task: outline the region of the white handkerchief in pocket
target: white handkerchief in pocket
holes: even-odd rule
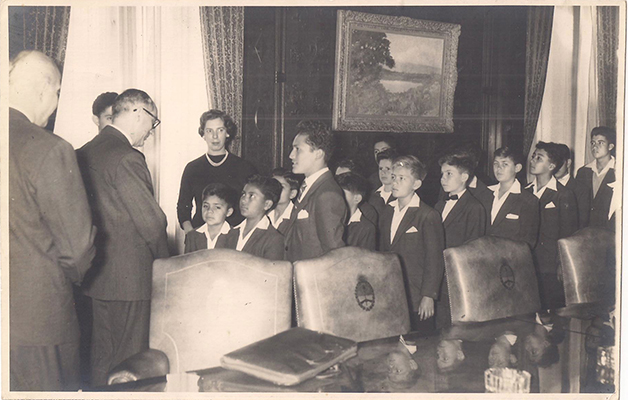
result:
[[[511,213],[507,214],[505,218],[508,219],[514,220],[518,220],[519,219],[519,215],[513,214],[514,213]]]
[[[556,205],[552,202],[548,203],[545,207],[547,209],[556,208]]]
[[[301,209],[303,210],[300,210],[297,216],[297,219],[307,219],[309,217],[309,213],[305,209]]]
[[[409,228],[406,232],[407,233],[416,233],[419,231],[416,229],[417,228],[413,226]]]

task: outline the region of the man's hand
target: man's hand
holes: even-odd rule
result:
[[[430,298],[431,297],[424,296],[421,300],[418,311],[419,320],[422,321],[428,319],[434,315],[434,299]]]

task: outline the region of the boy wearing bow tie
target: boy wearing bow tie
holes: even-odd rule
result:
[[[553,175],[562,165],[563,161],[555,143],[538,142],[530,162],[530,173],[536,178],[525,189],[539,199],[540,220],[538,240],[533,252],[539,281],[539,289],[543,308],[550,309],[564,306],[564,293],[562,278],[558,276],[558,252],[557,241],[573,234],[578,229],[578,214],[576,198],[573,192],[559,183]]]
[[[526,242],[532,250],[537,242],[539,222],[539,200],[531,193],[522,189],[520,183],[516,178],[516,174],[522,170],[522,156],[506,146],[498,149],[494,152],[493,170],[498,183],[488,187],[494,195],[484,205],[487,212],[487,234],[513,240]]]
[[[379,220],[380,228],[380,250],[398,253],[404,271],[411,310],[411,324],[413,330],[434,330],[434,300],[437,298],[444,270],[444,261],[442,253],[444,249],[444,234],[440,215],[420,199],[415,192],[421,185],[427,174],[425,166],[415,156],[400,156],[393,161],[392,194],[396,199],[385,207]]]
[[[441,168],[441,185],[446,196],[435,204],[435,208],[441,215],[445,233],[445,248],[456,247],[474,239],[484,236],[486,227],[486,213],[483,205],[467,188],[475,166],[472,158],[463,153],[453,154],[442,156],[439,161]],[[440,294],[436,314],[436,323],[439,328],[449,326],[451,322],[448,291],[445,277],[441,283]]]

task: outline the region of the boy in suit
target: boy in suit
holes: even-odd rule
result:
[[[395,151],[396,147],[396,141],[391,135],[387,134],[378,134],[373,141],[373,152],[375,160],[379,167],[379,162],[378,155],[382,152],[386,150],[390,150]],[[367,178],[369,185],[369,190],[373,190],[378,187],[382,184],[380,180],[379,172],[374,172]]]
[[[273,210],[277,203],[281,194],[282,188],[281,184],[273,178],[256,175],[249,177],[244,187],[239,202],[241,214],[245,217],[244,221],[233,229],[235,233],[227,247],[248,253],[258,257],[274,260],[284,260],[284,252],[283,237],[270,223],[267,213]]]
[[[236,195],[233,189],[221,183],[212,183],[205,187],[202,193],[202,217],[205,223],[200,227],[188,232],[185,237],[185,248],[184,253],[188,253],[205,249],[211,249],[226,248],[229,239],[231,228],[226,219],[233,213]]]
[[[442,157],[439,161],[441,168],[441,185],[447,197],[438,201],[434,208],[441,214],[445,233],[445,248],[456,247],[461,245],[468,241],[481,237],[485,234],[486,222],[486,215],[484,206],[466,189],[475,166],[473,159],[463,154],[450,154]],[[439,328],[445,327],[451,324],[448,289],[445,276],[441,284],[440,295],[436,310],[436,323]]]
[[[381,183],[381,186],[369,195],[368,203],[373,206],[380,216],[387,204],[394,200],[394,196],[392,196],[392,163],[397,156],[397,154],[394,149],[388,149],[378,153],[376,157],[378,162],[379,174],[379,179]]]
[[[578,212],[574,193],[559,183],[553,175],[561,166],[562,162],[555,143],[538,142],[535,150],[530,161],[530,173],[535,176],[535,180],[525,188],[539,199],[540,219],[539,234],[536,246],[533,253],[538,274],[541,303],[545,309],[556,308],[564,306],[564,292],[562,283],[558,278],[558,253],[557,240],[572,235],[578,228]]]
[[[615,160],[613,153],[615,146],[616,135],[613,129],[601,126],[594,128],[591,132],[591,151],[595,160],[579,169],[576,178],[577,186],[580,214],[584,220],[580,222],[581,227],[592,226],[614,229],[614,217],[611,221],[610,211],[614,188],[615,176]]]
[[[487,187],[493,192],[492,199],[484,205],[487,211],[487,230],[486,234],[514,240],[526,242],[532,250],[537,242],[539,221],[539,199],[527,191],[521,189],[521,184],[515,177],[522,169],[522,156],[506,146],[498,149],[494,152],[493,170],[498,184]]]
[[[342,239],[344,231],[344,223],[347,211],[343,192],[334,179],[327,166],[333,148],[331,131],[323,122],[305,120],[300,122],[297,126],[298,132],[294,139],[290,158],[293,164],[293,174],[304,174],[305,178],[291,216],[290,225],[287,230],[285,238],[287,259],[292,262],[321,256],[331,250],[345,245]]]
[[[380,250],[394,252],[399,255],[406,280],[411,311],[411,324],[413,329],[433,329],[434,301],[437,298],[444,270],[443,252],[444,248],[444,234],[440,215],[420,199],[415,192],[421,185],[427,173],[424,164],[413,156],[403,156],[395,159],[393,163],[393,172],[392,195],[396,197],[384,210],[380,218]]]
[[[344,192],[348,207],[350,216],[345,229],[345,233],[343,239],[348,246],[355,246],[375,251],[376,241],[376,229],[374,224],[363,215],[359,207],[363,200],[367,191],[368,183],[364,178],[357,174],[351,172],[347,172],[337,176],[337,181]]]
[[[291,172],[283,168],[279,167],[274,169],[271,174],[273,178],[277,180],[282,186],[282,191],[277,205],[273,211],[269,212],[269,217],[273,226],[284,236],[289,225],[291,213],[294,207],[294,201],[297,196],[299,190],[300,184],[298,177]]]

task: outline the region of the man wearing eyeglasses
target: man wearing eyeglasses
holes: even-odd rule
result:
[[[144,91],[129,88],[117,97],[112,108],[112,123],[104,128],[96,137],[76,152],[98,232],[95,242],[97,251],[90,274],[85,278],[84,293],[92,299],[93,327],[91,350],[92,387],[107,384],[107,374],[115,366],[130,356],[148,348],[150,306],[153,260],[168,257],[166,234],[166,217],[155,199],[150,173],[143,154],[138,150],[159,124],[156,106],[152,100]]]

